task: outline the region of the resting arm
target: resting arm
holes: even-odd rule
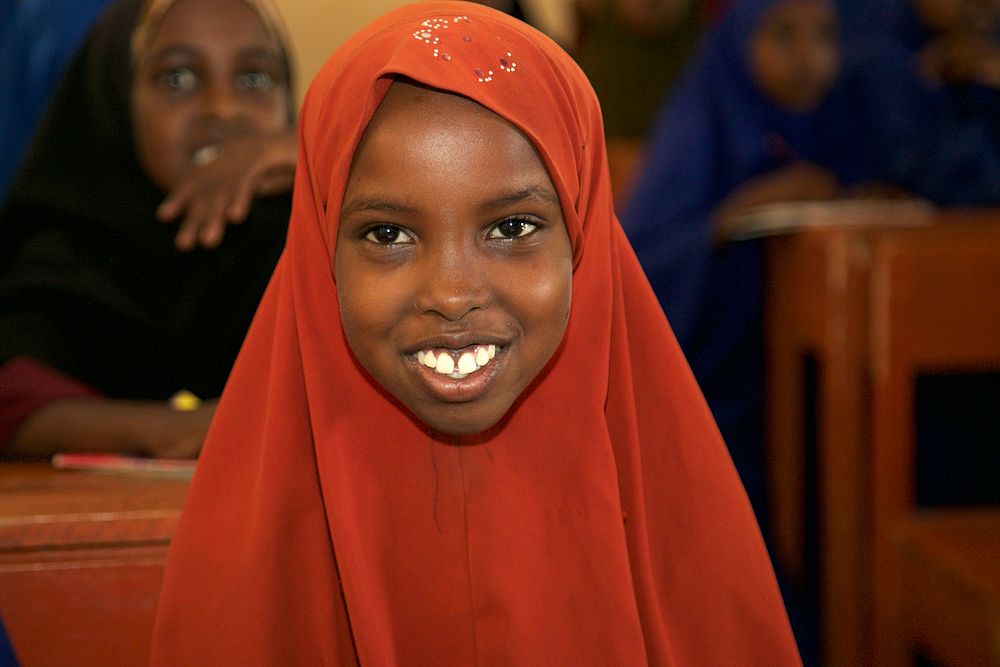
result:
[[[164,458],[195,458],[202,446],[215,406],[214,401],[194,411],[180,412],[161,402],[115,400],[96,398],[67,398],[53,401],[32,413],[14,433],[6,449],[7,453],[23,456],[49,456],[60,451],[129,452]]]
[[[60,451],[129,452],[172,458],[194,457],[198,454],[215,406],[215,401],[203,403],[198,410],[178,411],[165,402],[110,400],[85,384],[29,357],[17,357],[0,365],[0,445],[5,456],[47,457]]]

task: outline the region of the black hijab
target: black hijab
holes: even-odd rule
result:
[[[109,397],[160,400],[183,388],[205,397],[218,397],[284,243],[290,207],[288,195],[257,200],[243,225],[230,226],[219,249],[178,253],[172,244],[177,227],[157,222],[154,212],[164,196],[148,178],[136,155],[130,116],[130,39],[142,6],[141,0],[121,0],[107,8],[63,77],[0,213],[0,363],[24,355],[86,382]]]

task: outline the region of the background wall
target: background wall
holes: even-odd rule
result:
[[[396,7],[406,4],[412,0],[276,0],[292,38],[295,63],[296,97],[300,104],[311,79],[333,51],[356,31],[377,17]],[[532,21],[563,44],[568,44],[573,33],[569,19],[572,0],[521,0],[522,5]]]

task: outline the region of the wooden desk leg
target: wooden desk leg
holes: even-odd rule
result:
[[[768,292],[766,307],[767,382],[765,458],[767,467],[768,501],[768,537],[778,565],[785,577],[801,590],[805,587],[806,577],[804,525],[806,520],[804,508],[806,459],[803,448],[804,436],[803,429],[804,411],[802,386],[802,333],[796,326],[796,307],[801,297],[798,287],[801,283],[791,276],[797,272],[796,250],[786,239],[778,238],[768,242],[767,283],[773,286]]]
[[[820,351],[821,370],[819,393],[821,422],[818,429],[818,469],[819,497],[821,650],[825,664],[831,667],[864,665],[869,663],[869,633],[865,600],[870,586],[863,563],[867,551],[866,489],[862,471],[867,469],[864,460],[864,419],[868,391],[863,362],[867,341],[865,313],[868,307],[867,268],[867,251],[863,245],[839,236],[828,248],[825,271],[830,302],[824,335],[826,347]]]

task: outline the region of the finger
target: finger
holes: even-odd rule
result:
[[[156,218],[162,222],[169,222],[175,220],[182,212],[193,191],[195,183],[193,179],[188,178],[183,180],[173,189],[159,206],[156,212]]]
[[[190,204],[175,236],[175,247],[182,251],[189,251],[195,248],[198,243],[200,232],[208,213],[208,203],[202,199],[194,199]]]
[[[224,197],[220,194],[212,199],[207,206],[200,228],[198,238],[200,245],[209,249],[217,247],[221,243],[224,236],[227,222],[224,215],[226,204]]]
[[[259,174],[255,171],[241,178],[232,192],[225,210],[225,216],[230,223],[239,224],[243,222],[248,214],[251,202],[255,193],[255,187]]]
[[[218,218],[212,220],[201,228],[199,236],[199,241],[202,246],[208,249],[213,249],[219,246],[224,238],[227,221]]]
[[[176,249],[183,252],[191,251],[195,246],[197,238],[197,228],[191,224],[183,223],[175,236],[174,243]]]

